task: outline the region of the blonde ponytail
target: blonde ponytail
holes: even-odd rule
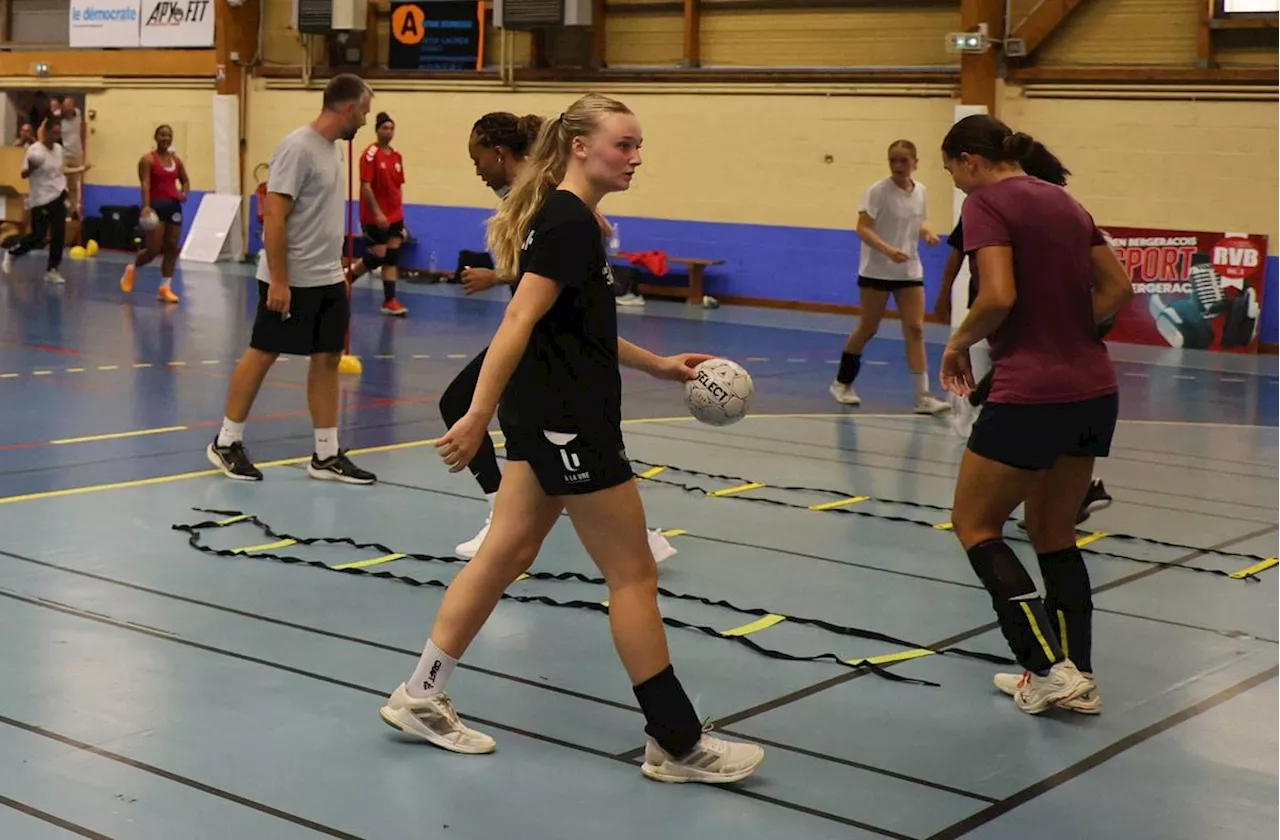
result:
[[[545,121],[509,193],[496,214],[490,219],[487,232],[487,246],[494,258],[498,276],[518,278],[519,262],[522,246],[534,219],[547,197],[564,179],[574,138],[592,135],[602,119],[610,114],[630,114],[630,110],[621,102],[598,94],[586,94],[559,116]]]

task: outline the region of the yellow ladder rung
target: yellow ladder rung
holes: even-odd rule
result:
[[[744,625],[726,630],[721,632],[721,636],[731,637],[744,636],[769,628],[786,620],[785,616],[774,614],[769,614],[757,620]]]
[[[760,488],[766,486],[762,483],[756,482],[728,488],[712,492],[709,495],[713,497],[723,497]]]
[[[1280,563],[1280,559],[1274,557],[1268,558],[1254,565],[1230,574],[1230,577],[1234,579],[1242,579],[1249,575],[1255,574],[1275,566]]]
[[[406,555],[402,553],[397,553],[354,562],[332,567],[335,570],[358,569],[381,564],[404,558]]]
[[[808,506],[810,511],[822,511],[834,509],[859,503],[869,500],[870,496],[856,496],[830,502]]]
[[[295,545],[297,541],[293,539],[286,539],[277,542],[243,547],[232,549],[233,553],[247,553],[271,550]]]

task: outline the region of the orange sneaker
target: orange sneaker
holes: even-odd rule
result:
[[[169,285],[165,284],[160,287],[156,298],[162,302],[171,303],[178,303],[180,299],[172,290]]]
[[[408,311],[406,307],[398,301],[399,300],[394,298],[383,303],[381,310],[383,314],[397,316],[406,316]]]
[[[120,280],[120,286],[123,292],[127,294],[132,292],[134,286],[136,270],[134,264],[129,264],[126,268]]]

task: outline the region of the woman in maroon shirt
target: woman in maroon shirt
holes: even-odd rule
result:
[[[1062,188],[1027,175],[1020,162],[1044,149],[1031,138],[984,114],[963,119],[953,127],[942,143],[944,163],[957,187],[969,195],[962,210],[965,252],[974,254],[981,282],[969,314],[948,343],[940,370],[943,387],[965,397],[975,388],[967,350],[977,341],[988,339],[995,368],[988,402],[974,426],[959,470],[952,515],[955,532],[991,597],[1003,633],[1025,674],[996,676],[996,686],[1013,697],[1020,710],[1037,715],[1055,706],[1095,714],[1102,706],[1091,668],[1091,586],[1076,540],[1076,514],[1092,478],[1095,457],[1107,457],[1118,414],[1118,380],[1096,326],[1127,303],[1133,292],[1128,277],[1089,214]],[[1025,568],[1003,538],[1004,525],[1018,504],[1025,504],[1027,530],[1038,557],[1047,590],[1043,602]]]

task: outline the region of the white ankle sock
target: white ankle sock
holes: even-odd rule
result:
[[[325,460],[335,456],[339,453],[337,428],[316,428],[314,432],[315,448],[315,454],[319,460]]]
[[[423,698],[433,696],[442,692],[448,679],[456,666],[457,660],[444,653],[434,642],[429,639],[411,678],[405,684],[407,693],[413,697]]]
[[[220,431],[217,438],[216,445],[220,447],[230,446],[232,443],[241,442],[243,438],[245,423],[241,422],[234,422],[224,417]]]
[[[162,280],[161,288],[167,288],[171,287],[172,279],[171,277],[163,277]]]
[[[911,374],[914,384],[916,397],[922,396],[929,393],[928,370],[921,372],[914,372]]]

